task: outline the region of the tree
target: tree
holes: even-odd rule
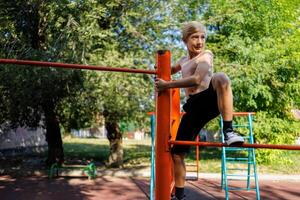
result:
[[[124,2],[114,1],[107,2],[85,1],[42,1],[34,0],[26,2],[16,0],[8,2],[2,2],[3,22],[1,26],[1,33],[4,38],[1,42],[1,57],[37,60],[55,61],[79,63],[100,64],[120,66],[138,64],[137,68],[144,66],[150,62],[145,60],[151,53],[142,51],[150,45],[145,41],[151,38],[155,38],[153,31],[147,39],[143,35],[148,29],[139,22],[136,15],[142,16],[137,7],[141,8],[146,2],[128,1]],[[14,124],[18,125],[37,126],[42,119],[46,127],[49,151],[48,164],[53,163],[58,156],[59,161],[63,161],[63,151],[59,124],[68,129],[88,126],[96,115],[100,113],[105,114],[109,138],[112,144],[114,139],[120,140],[121,134],[116,138],[114,133],[120,120],[124,121],[145,118],[143,111],[138,114],[134,109],[149,109],[149,97],[144,92],[151,89],[150,78],[145,76],[104,75],[100,73],[65,70],[49,68],[45,69],[27,67],[1,66],[1,90],[10,105],[7,110],[9,114],[3,116],[3,120],[9,120]],[[127,94],[116,97],[120,108],[124,106],[124,109],[116,109],[111,99],[122,86]],[[129,91],[119,83],[119,78],[124,78],[124,84],[129,86],[134,85],[139,86],[135,90]],[[139,33],[135,28],[138,24],[145,32]],[[154,28],[155,24],[151,23],[147,28]],[[120,103],[128,100],[134,101],[124,104]],[[107,91],[112,91],[110,95],[105,96]],[[4,101],[0,104],[5,107]],[[112,129],[109,124],[114,124]],[[98,80],[107,81],[102,83]],[[127,53],[130,48],[132,52]],[[126,8],[135,8],[130,10]]]
[[[107,137],[110,143],[111,152],[107,164],[110,166],[121,166],[123,161],[122,134],[123,134],[120,128],[120,122],[134,122],[141,127],[145,126],[145,122],[146,114],[149,110],[153,110],[153,89],[149,75],[131,74],[122,74],[118,73],[116,74],[106,73],[99,76],[100,90],[100,100],[102,104],[103,114],[105,118],[105,125],[107,132]],[[122,66],[128,66],[132,60],[128,59],[129,56],[121,61],[111,57],[110,64],[114,66],[117,63]],[[117,51],[112,54],[116,56],[115,58],[120,56]]]
[[[216,64],[218,70],[226,71],[232,78],[235,91],[236,106],[239,110],[266,111],[272,115],[282,117],[287,116],[291,106],[295,103],[294,98],[298,99],[299,93],[297,93],[296,84],[299,88],[299,81],[290,77],[295,77],[299,69],[297,59],[294,55],[298,54],[299,50],[294,48],[290,41],[296,42],[299,37],[298,29],[299,23],[298,19],[299,13],[299,2],[285,0],[279,1],[234,1],[212,1],[211,5],[205,16],[208,25],[212,31],[212,33],[209,38],[209,45],[217,55]],[[295,93],[286,92],[287,83],[293,85]]]
[[[77,90],[83,86],[84,73],[80,71],[49,68],[46,69],[29,67],[5,66],[1,66],[0,76],[2,93],[5,100],[0,103],[3,107],[7,107],[6,114],[1,116],[1,122],[8,120],[13,126],[24,125],[32,127],[39,126],[41,121],[46,129],[46,139],[48,143],[48,157],[46,162],[49,166],[56,161],[63,162],[64,158],[62,142],[59,123],[59,106],[63,99],[70,96],[75,95]],[[57,61],[79,60],[81,53],[71,51],[76,44],[64,39],[67,37],[71,38],[70,33],[75,26],[72,22],[72,16],[63,21],[48,21],[49,18],[57,16],[52,13],[59,12],[63,9],[57,6],[55,1],[49,2],[34,0],[25,2],[16,0],[15,1],[1,2],[1,9],[2,23],[0,28],[1,34],[1,57],[16,58],[21,59]],[[62,20],[63,15],[70,16],[67,9],[59,14]]]
[[[204,17],[211,32],[208,39],[208,46],[212,49],[216,56],[215,65],[218,71],[224,71],[231,77],[234,94],[235,109],[243,111],[253,111],[257,112],[256,119],[255,133],[256,141],[263,143],[278,143],[285,144],[294,143],[295,137],[299,136],[299,123],[292,121],[290,109],[299,107],[299,91],[300,87],[299,76],[300,67],[299,56],[299,48],[295,47],[300,45],[299,24],[299,1],[282,0],[278,1],[268,0],[270,1],[243,1],[233,0],[231,1],[212,1]],[[271,161],[280,152],[269,151],[258,151],[258,161]]]
[[[15,0],[11,1],[0,1],[0,35],[0,57],[53,61],[122,67],[149,68],[154,65],[154,54],[157,49],[171,49],[174,61],[184,54],[184,47],[180,37],[180,28],[182,21],[199,20],[205,22],[209,30],[207,45],[215,54],[215,66],[218,71],[226,71],[231,78],[234,91],[236,110],[265,112],[273,117],[284,118],[288,116],[288,110],[292,107],[299,107],[299,22],[299,2],[286,0],[276,1],[240,1],[236,0],[224,1],[184,1],[180,0],[154,1],[138,0],[121,1],[117,0],[107,1],[81,0],[69,1],[54,1],[34,0],[26,1]],[[86,72],[78,70],[47,69],[11,66],[1,66],[0,71],[0,110],[0,122],[9,121],[17,125],[37,126],[42,120],[46,126],[49,151],[48,163],[53,163],[57,156],[63,161],[63,152],[59,125],[67,130],[89,126],[97,115],[102,114],[105,118],[105,122],[111,147],[111,153],[108,164],[114,166],[122,165],[122,133],[119,126],[120,122],[136,121],[136,123],[143,124],[146,111],[153,110],[153,89],[152,78],[147,75],[139,75],[99,72]]]

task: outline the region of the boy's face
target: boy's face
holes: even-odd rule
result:
[[[201,32],[196,32],[192,34],[187,38],[186,45],[188,49],[189,53],[196,54],[196,55],[200,54],[203,50],[205,45],[205,33]]]

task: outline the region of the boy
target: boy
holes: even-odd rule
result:
[[[206,123],[221,114],[223,118],[223,133],[225,137],[225,141],[228,145],[245,142],[243,138],[233,131],[232,125],[233,109],[233,101],[229,78],[223,73],[213,73],[213,55],[211,51],[205,50],[206,30],[204,26],[201,23],[194,21],[183,24],[182,31],[182,39],[186,46],[187,47],[188,55],[182,58],[172,67],[171,72],[173,74],[182,71],[182,79],[171,81],[167,81],[157,78],[155,82],[156,89],[158,92],[171,88],[185,88],[185,93],[187,100],[183,107],[185,114],[182,118],[178,130],[176,140],[194,141],[196,136]],[[171,199],[176,200],[181,200],[185,199],[184,190],[185,178],[186,172],[184,158],[188,152],[189,154],[190,146],[174,145],[171,150],[172,157],[174,165],[175,187],[175,196]]]

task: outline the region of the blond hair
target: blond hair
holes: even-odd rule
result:
[[[182,40],[186,43],[189,36],[194,33],[199,32],[203,32],[205,35],[206,37],[207,34],[205,26],[201,23],[197,21],[192,21],[184,23],[181,29],[182,35]]]

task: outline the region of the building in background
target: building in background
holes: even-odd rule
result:
[[[15,129],[10,129],[6,127],[6,129],[3,124],[0,128],[0,154],[5,155],[15,155],[31,153],[38,153],[43,152],[48,149],[47,148],[46,135],[45,137],[46,131],[46,130],[40,127],[38,128],[33,128],[19,127]]]
[[[98,127],[88,128],[76,130],[74,129],[71,130],[71,135],[75,137],[82,138],[95,138],[106,139],[106,130],[104,126],[100,126]]]

